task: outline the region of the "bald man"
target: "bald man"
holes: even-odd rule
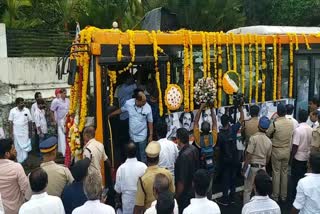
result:
[[[137,146],[137,157],[139,161],[146,163],[146,157],[145,150],[147,141],[151,142],[153,134],[153,122],[152,111],[150,105],[146,101],[146,97],[142,89],[135,89],[134,92],[133,98],[127,101],[124,106],[108,115],[111,117],[118,114],[120,114],[123,112],[128,112],[129,118],[129,133],[131,141]],[[149,139],[148,136],[148,128],[149,130]]]
[[[93,171],[97,171],[101,174],[101,167],[100,163],[102,159],[103,162],[108,160],[108,158],[105,152],[103,144],[95,139],[95,129],[93,126],[89,126],[84,129],[83,134],[84,145],[83,154],[83,158],[89,158],[91,161],[88,171],[89,174],[95,172]]]

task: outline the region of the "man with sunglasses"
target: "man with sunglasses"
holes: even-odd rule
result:
[[[147,141],[151,143],[153,134],[153,122],[152,111],[150,106],[147,102],[146,96],[142,89],[135,89],[134,91],[133,98],[127,101],[124,106],[108,115],[111,117],[120,114],[123,112],[128,112],[129,118],[129,131],[130,139],[137,147],[137,157],[139,161],[146,163],[146,157],[145,150]],[[148,135],[148,128],[149,130],[149,138]]]

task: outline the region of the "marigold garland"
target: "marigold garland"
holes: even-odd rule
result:
[[[131,62],[134,62],[135,60],[135,44],[134,35],[134,31],[130,30],[127,30],[127,32],[129,36],[129,46],[131,57]]]
[[[265,102],[266,85],[266,72],[265,74],[267,66],[266,61],[266,49],[265,42],[266,44],[266,39],[263,35],[262,38],[262,102]]]
[[[213,45],[214,62],[214,74],[215,80],[217,83],[218,77],[218,72],[217,61],[218,57],[217,50],[217,34],[215,33],[213,33],[213,43],[214,47]],[[216,98],[214,102],[214,107],[216,108],[218,103]]]
[[[207,57],[207,76],[210,77],[211,77],[211,66],[210,62],[211,64],[210,59],[211,61],[210,56],[210,40],[209,33],[206,33],[206,38],[207,44],[205,45],[207,45],[206,49],[207,51],[207,55],[206,53]]]
[[[237,51],[235,41],[235,36],[232,32],[231,36],[232,34],[232,40],[233,56],[233,70],[237,72]]]
[[[158,66],[158,49],[159,51],[157,40],[157,36],[155,31],[152,31],[153,43],[153,51],[154,55],[155,63],[156,79],[159,97],[159,115],[162,116],[163,116],[163,108],[162,97],[162,93],[160,79],[160,74]]]
[[[258,37],[259,36],[255,35],[255,80],[256,84],[255,91],[255,102],[258,102],[259,100],[259,50]]]
[[[184,108],[185,112],[189,112],[189,96],[190,98],[189,89],[189,71],[190,67],[189,62],[189,52],[187,38],[187,31],[184,30],[183,32],[184,40],[183,39],[184,45]]]
[[[218,106],[217,106],[218,108],[222,106],[222,76],[223,78],[222,73],[222,54],[221,39],[221,35],[222,34],[218,33]]]
[[[277,99],[281,99],[282,94],[280,93],[282,93],[281,88],[282,90],[282,45],[280,39],[280,37],[278,37],[278,72],[277,70],[278,74],[277,81],[278,81],[277,92]]]
[[[203,66],[203,77],[206,78],[207,76],[207,59],[206,44],[206,36],[204,32],[200,32],[201,36],[202,46]]]
[[[241,93],[244,94],[245,94],[245,78],[246,80],[245,75],[245,50],[244,35],[241,35]]]
[[[303,36],[305,40],[305,45],[306,43],[307,50],[311,50],[311,48],[309,44],[307,36],[304,34],[303,35]]]
[[[298,51],[299,49],[299,42],[298,37],[296,33],[294,33],[295,41],[295,50]]]
[[[293,65],[293,39],[291,34],[288,34],[289,40],[290,42],[289,47],[290,51],[289,56],[289,98],[292,98],[293,92],[293,71],[294,73],[293,68],[294,70]]]
[[[120,62],[123,56],[122,53],[122,45],[120,41],[119,41],[117,53],[117,61]]]
[[[168,61],[166,66],[167,74],[167,84],[168,86],[171,82],[171,65],[169,61]]]
[[[191,32],[189,31],[188,30],[189,47],[189,57],[190,71],[191,69],[190,76],[190,94],[189,92],[190,100],[190,111],[193,111],[194,109],[194,78],[194,74],[193,57],[193,48]]]
[[[113,106],[114,100],[114,87],[116,84],[117,77],[116,72],[117,71],[108,71],[109,80],[110,84],[109,83],[110,87],[109,95],[110,101],[110,106]]]
[[[229,43],[229,34],[225,34],[226,40],[226,47],[227,61],[227,67],[228,71],[231,70],[230,54]]]
[[[276,94],[277,90],[277,38],[274,34],[273,37],[273,100],[275,101],[277,98],[277,92]]]
[[[253,85],[252,87],[253,81],[253,64],[252,47],[252,39],[250,33],[249,36],[249,46],[248,50],[249,54],[249,103],[253,102],[252,101],[252,93],[253,91],[252,92]]]

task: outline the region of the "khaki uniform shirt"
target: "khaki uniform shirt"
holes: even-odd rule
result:
[[[280,158],[291,155],[290,154],[292,137],[294,129],[293,122],[285,117],[280,117],[275,120],[274,124],[270,124],[270,126],[268,130],[267,131],[267,136],[271,138],[272,136],[272,152],[278,153],[276,155]]]
[[[259,125],[259,121],[258,117],[254,117],[246,121],[244,121],[244,126],[245,140],[246,144],[248,144],[250,137],[258,132],[259,132],[258,125]]]
[[[317,151],[320,151],[320,127],[316,128],[318,129],[313,130],[312,135],[312,141],[311,146],[317,149]]]
[[[156,165],[157,166],[149,166],[146,171],[145,173],[141,178],[142,184],[142,186],[139,178],[138,183],[136,195],[136,201],[135,205],[138,206],[144,206],[145,209],[148,209],[151,205],[151,204],[155,199],[153,192],[153,185],[155,177],[157,174],[161,173],[167,176],[169,180],[169,190],[173,193],[175,192],[175,188],[173,178],[170,172],[167,170]]]
[[[252,157],[250,163],[253,164],[258,164],[266,166],[268,158],[269,159],[270,158],[272,150],[272,144],[271,140],[267,137],[265,133],[259,132],[258,132],[252,136],[251,137],[249,140],[247,150],[246,150],[250,155],[251,153]]]
[[[101,174],[101,167],[100,162],[102,161],[106,161],[108,158],[106,154],[104,149],[104,145],[98,141],[94,139],[91,139],[84,147],[83,157],[85,158],[86,157],[90,159],[91,161],[91,163],[88,170],[88,173],[92,173],[95,169],[96,170]]]
[[[48,185],[46,189],[48,194],[51,195],[60,197],[63,190],[66,185],[72,183],[74,179],[69,169],[61,165],[56,164],[53,160],[49,162],[43,163],[39,166],[46,171],[48,175]]]

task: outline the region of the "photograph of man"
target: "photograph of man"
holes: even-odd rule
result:
[[[181,128],[184,128],[188,130],[186,131],[192,131],[193,129],[193,124],[194,116],[193,112],[182,112],[182,113],[179,118],[180,124],[181,124]]]

